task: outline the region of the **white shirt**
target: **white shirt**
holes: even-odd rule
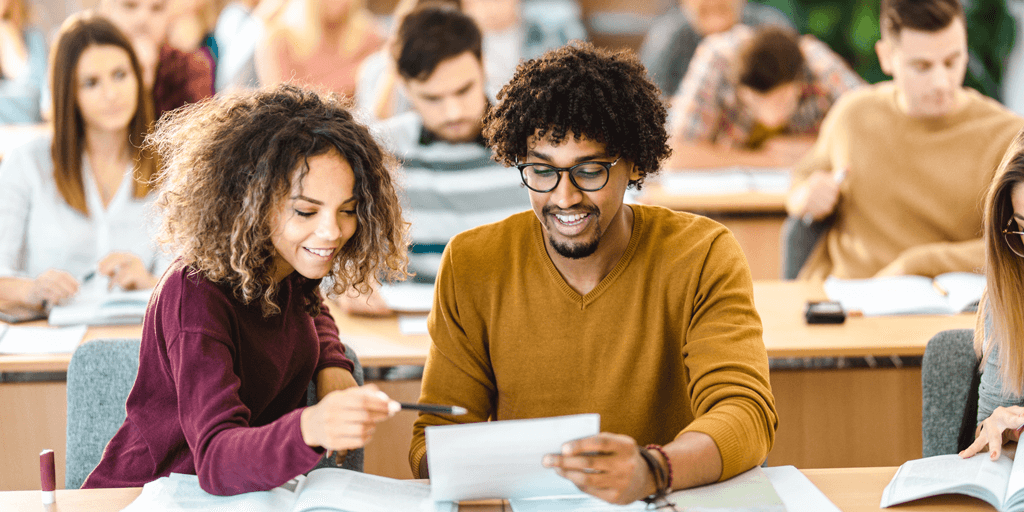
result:
[[[53,175],[53,165],[50,149],[53,135],[46,135],[35,139],[9,152],[0,163],[0,276],[14,276],[34,278],[48,269],[64,270],[80,280],[96,267],[97,263],[111,252],[129,252],[139,256],[150,272],[156,274],[167,266],[166,258],[162,258],[153,239],[158,220],[152,215],[154,194],[141,199],[133,198],[132,169],[129,165],[119,187],[107,207],[103,207],[101,198],[86,156],[82,160],[82,172],[88,217],[69,206],[57,190]]]

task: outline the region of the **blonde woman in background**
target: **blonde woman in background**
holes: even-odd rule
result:
[[[383,45],[384,37],[371,12],[366,8],[364,0],[292,0],[280,13],[268,22],[267,37],[257,50],[256,69],[260,83],[266,85],[289,81],[307,84],[350,96],[355,93],[356,71],[360,63]]]
[[[979,322],[975,335],[975,349],[984,356],[983,370],[979,391],[977,437],[973,444],[959,454],[966,459],[987,448],[992,460],[999,459],[1003,443],[1019,440],[1024,419],[1024,319],[1021,312],[1024,307],[1024,210],[1024,129],[1016,136],[1005,155],[985,201],[984,224],[985,269],[987,288],[980,308]]]
[[[46,77],[46,44],[42,32],[28,24],[28,14],[24,0],[0,0],[0,124],[23,123],[32,123],[41,121],[40,106],[40,96]]]

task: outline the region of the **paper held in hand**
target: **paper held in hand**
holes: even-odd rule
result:
[[[962,459],[956,454],[935,456],[911,461],[904,463],[884,490],[880,506],[884,508],[923,498],[945,494],[961,494],[974,497],[987,502],[1002,512],[1015,512],[1024,511],[1024,463],[1019,464],[1005,451],[997,461],[991,461],[986,450],[969,459]]]
[[[431,498],[437,501],[459,501],[501,498],[528,498],[582,493],[570,481],[557,475],[554,469],[546,468],[541,463],[544,454],[561,452],[562,444],[568,441],[599,434],[600,420],[598,414],[581,414],[559,417],[501,421],[453,425],[432,426],[425,429],[427,452],[431,481]]]
[[[858,311],[867,316],[921,314],[952,314],[975,311],[985,287],[985,275],[963,272],[941,274],[933,279],[922,276],[900,276],[864,279],[841,279],[830,277],[824,282],[824,289],[830,300],[839,301],[847,313]]]

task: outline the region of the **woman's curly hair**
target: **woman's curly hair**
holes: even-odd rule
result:
[[[570,131],[576,139],[585,138],[603,144],[609,155],[617,155],[634,163],[641,177],[631,184],[639,188],[647,175],[656,173],[671,151],[667,143],[666,110],[657,87],[648,79],[645,69],[633,53],[622,51],[615,53],[596,48],[590,43],[574,42],[519,65],[512,79],[498,92],[497,103],[485,116],[484,133],[495,153],[495,161],[512,166],[527,154],[529,137],[546,138],[556,145],[561,143]]]
[[[335,149],[347,161],[355,176],[357,229],[336,257],[330,275],[334,295],[353,287],[366,294],[369,280],[375,277],[391,280],[406,278],[408,224],[403,220],[393,174],[396,162],[385,153],[363,125],[354,120],[347,103],[330,94],[322,95],[287,84],[276,87],[214,98],[166,114],[145,142],[162,157],[164,168],[159,178],[160,187],[157,205],[163,216],[158,240],[173,251],[178,258],[211,281],[228,285],[238,299],[247,305],[260,298],[263,312],[268,316],[280,311],[274,300],[277,288],[272,276],[275,251],[271,239],[270,220],[292,188],[293,179],[301,182],[308,170],[307,159]],[[307,311],[316,316],[320,311],[317,279],[302,287]]]

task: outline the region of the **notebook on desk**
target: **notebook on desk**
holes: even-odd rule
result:
[[[963,272],[952,272],[931,278],[922,276],[899,276],[864,279],[839,279],[831,277],[824,282],[824,289],[830,300],[839,301],[847,312],[859,311],[866,316],[919,314],[953,314],[975,311],[985,288],[985,275]]]

